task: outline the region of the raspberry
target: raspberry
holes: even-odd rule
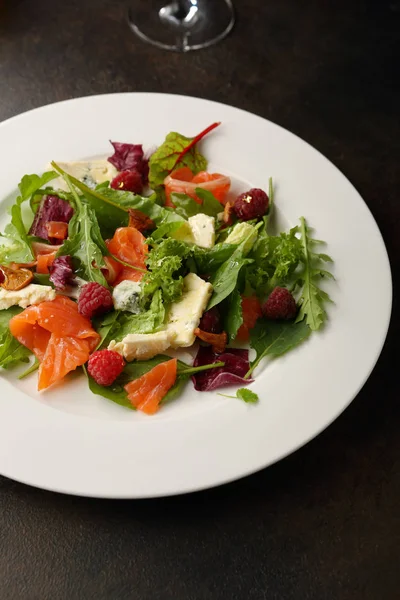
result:
[[[203,331],[210,333],[217,334],[222,332],[222,328],[219,310],[217,307],[214,307],[204,313],[200,321],[199,328]]]
[[[294,298],[290,291],[285,288],[279,287],[275,287],[269,296],[263,307],[264,315],[269,319],[291,319],[296,315],[297,309],[296,303]]]
[[[111,293],[107,288],[96,282],[90,282],[83,286],[78,299],[78,309],[81,314],[90,319],[94,316],[102,314],[109,311],[113,308],[113,301]]]
[[[137,171],[124,170],[117,175],[110,183],[110,187],[117,190],[129,191],[137,194],[141,194],[143,190],[143,185],[142,178],[141,174]]]
[[[233,209],[238,218],[245,221],[261,217],[267,212],[269,201],[267,194],[262,189],[254,188],[240,195],[236,198]]]
[[[125,364],[123,357],[118,352],[105,349],[104,350],[96,351],[90,356],[88,363],[87,369],[91,377],[95,380],[97,384],[104,386],[110,386],[121,373],[123,371]]]

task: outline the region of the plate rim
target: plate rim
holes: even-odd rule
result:
[[[382,332],[379,347],[376,351],[376,356],[368,370],[359,384],[356,391],[345,404],[335,411],[333,416],[316,430],[306,439],[290,447],[285,453],[271,459],[266,460],[262,465],[252,469],[247,468],[244,472],[225,478],[219,477],[217,483],[189,486],[172,492],[164,493],[136,494],[132,492],[126,495],[112,492],[108,495],[100,495],[62,489],[50,485],[46,486],[42,484],[38,485],[26,479],[20,479],[6,474],[5,476],[12,479],[39,489],[79,496],[102,498],[148,498],[163,497],[184,494],[224,485],[254,474],[294,453],[317,437],[337,419],[358,395],[368,380],[380,357],[387,338],[391,320],[393,300],[393,283],[390,260],[383,236],[378,224],[375,219],[371,210],[358,191],[342,171],[315,147],[301,137],[280,125],[258,114],[227,104],[203,98],[179,94],[169,94],[146,92],[114,92],[116,93],[100,94],[67,99],[33,108],[0,122],[0,130],[5,126],[24,118],[28,118],[33,113],[44,111],[50,107],[78,103],[83,100],[89,102],[96,98],[114,98],[124,96],[154,96],[158,98],[180,98],[184,101],[189,101],[195,100],[200,102],[219,106],[223,109],[228,107],[245,115],[254,117],[268,123],[294,137],[319,155],[334,170],[336,175],[344,179],[367,210],[377,231],[380,244],[385,256],[388,273],[388,296],[389,302],[385,322],[382,326]]]

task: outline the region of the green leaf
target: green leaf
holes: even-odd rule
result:
[[[224,328],[228,335],[231,342],[235,339],[238,331],[243,322],[242,305],[241,300],[241,296],[238,290],[236,288],[228,299],[228,307],[224,323],[225,327]]]
[[[23,222],[21,205],[32,196],[35,192],[49,181],[58,175],[53,171],[49,171],[40,176],[35,174],[29,175],[24,175],[18,186],[20,193],[10,210],[11,218],[11,222],[6,225],[4,233],[5,244],[0,245],[0,262],[4,264],[13,262],[20,263],[27,263],[33,260],[34,256],[28,235]]]
[[[50,181],[58,177],[58,173],[54,171],[49,171],[40,176],[35,174],[29,175],[24,175],[21,181],[18,186],[20,191],[20,203],[30,199],[31,196],[44,186]]]
[[[115,310],[100,317],[93,318],[92,323],[95,329],[100,336],[100,340],[96,348],[96,350],[103,347],[106,347],[111,339],[115,339],[112,335],[121,327],[117,320],[120,316],[120,311]]]
[[[95,212],[88,204],[82,204],[77,206],[73,216],[69,224],[69,236],[58,252],[56,256],[70,255],[77,264],[76,273],[82,278],[88,281],[96,282],[108,287],[106,280],[100,269],[104,264],[103,256],[109,254],[107,248],[101,235]]]
[[[252,391],[246,388],[241,388],[237,390],[236,395],[237,397],[247,403],[257,403],[259,399],[258,395]]]
[[[175,207],[175,211],[184,218],[187,219],[198,214],[202,211],[201,206],[197,203],[189,196],[185,194],[175,193],[171,193],[171,199],[176,208]]]
[[[31,355],[30,350],[18,342],[18,340],[13,337],[9,329],[9,322],[11,318],[20,313],[22,309],[14,306],[8,309],[0,311],[0,367],[7,368],[13,367],[20,362],[28,362]]]
[[[178,163],[177,162],[180,155],[188,146],[194,138],[188,138],[176,132],[170,132],[163,143],[152,155],[149,161],[149,184],[154,189],[162,185],[166,177],[174,168],[188,166],[194,174],[207,169],[207,162],[204,156],[197,150],[195,146],[188,151]]]
[[[317,244],[324,243],[311,238],[305,219],[301,216],[300,223],[301,242],[303,247],[304,260],[304,267],[302,272],[299,276],[299,280],[302,284],[301,296],[299,301],[300,309],[296,321],[299,322],[304,319],[311,330],[318,330],[323,324],[327,317],[325,307],[325,303],[330,301],[329,295],[316,284],[321,277],[333,278],[332,274],[326,270],[321,268],[321,262],[331,262],[332,260],[328,255],[315,253],[311,249]]]
[[[257,394],[246,388],[241,388],[236,391],[236,396],[229,395],[220,393],[218,395],[222,396],[227,398],[238,399],[242,400],[247,403],[256,403],[260,400]]]
[[[223,212],[224,208],[211,192],[198,186],[195,190],[196,196],[204,202],[200,206],[201,210],[199,211],[209,216],[217,217],[219,213]]]
[[[251,230],[248,234],[238,246],[227,261],[221,265],[211,278],[211,282],[213,286],[213,294],[207,308],[209,309],[221,302],[231,294],[237,285],[239,274],[243,266],[252,262],[252,260],[244,257],[244,256],[247,251],[248,242],[255,233]]]
[[[127,364],[121,374],[111,386],[105,387],[98,384],[88,375],[86,369],[84,369],[87,376],[90,390],[95,394],[100,395],[120,405],[132,410],[136,410],[129,401],[124,386],[130,382],[137,379],[148,372],[160,363],[170,360],[170,357],[163,355],[158,355],[149,360],[132,362]],[[217,368],[225,363],[215,363],[198,367],[191,367],[178,360],[177,379],[174,385],[160,402],[164,404],[177,397],[188,380],[193,373],[205,370],[211,368]]]
[[[165,318],[165,310],[162,299],[162,295],[160,290],[156,290],[153,296],[149,310],[143,312],[135,315],[130,313],[121,313],[118,319],[119,328],[112,328],[112,340],[120,341],[126,336],[130,334],[150,334],[159,331],[163,326]]]
[[[192,250],[194,259],[196,263],[199,272],[209,274],[213,273],[230,258],[237,248],[237,246],[232,244],[222,244],[216,244],[212,249],[204,249],[197,246],[194,246]]]
[[[35,359],[33,363],[28,369],[18,376],[18,379],[21,380],[23,379],[34,372],[37,371],[40,365],[40,364],[39,360],[35,357]]]
[[[171,193],[171,199],[175,206],[178,213],[186,219],[201,213],[210,216],[215,217],[224,210],[220,202],[216,199],[212,193],[201,188],[196,188],[195,192],[198,197],[202,200],[202,204],[199,204],[189,196],[185,194]]]
[[[259,319],[254,327],[250,332],[250,345],[256,352],[256,358],[245,377],[249,378],[262,359],[267,356],[277,357],[289,351],[306,339],[312,331],[304,320],[299,323],[292,321],[275,321],[264,319]]]
[[[179,222],[181,221],[175,221],[173,222],[165,223],[159,227],[154,231],[152,233],[150,238],[148,238],[147,243],[151,244],[152,243],[160,240],[164,237],[172,237],[182,226],[185,221]]]

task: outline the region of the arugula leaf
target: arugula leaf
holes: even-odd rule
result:
[[[193,146],[180,160],[180,156],[195,138],[188,138],[176,132],[172,132],[167,135],[165,140],[151,156],[149,162],[149,183],[153,190],[162,185],[168,174],[175,168],[185,166],[189,167],[194,174],[207,169],[207,161],[203,155]]]
[[[35,357],[35,359],[33,363],[28,369],[18,376],[18,379],[21,380],[28,376],[29,375],[39,369],[40,364],[39,360]]]
[[[321,253],[317,253],[313,251],[314,246],[324,242],[311,238],[309,229],[304,218],[301,216],[300,223],[301,242],[303,246],[304,258],[304,268],[299,278],[299,282],[303,284],[300,300],[300,310],[297,317],[296,322],[301,322],[305,317],[305,321],[311,330],[318,330],[323,324],[327,317],[326,312],[323,303],[331,301],[330,296],[317,285],[317,281],[324,277],[333,279],[333,275],[328,271],[321,267],[322,262],[332,262],[332,260],[328,255]]]
[[[13,262],[20,263],[27,263],[34,260],[34,256],[28,235],[23,222],[21,205],[32,196],[35,192],[49,181],[58,175],[53,171],[49,171],[40,176],[35,174],[29,175],[24,175],[18,186],[20,193],[10,210],[11,218],[11,222],[5,226],[4,236],[6,243],[0,246],[0,262],[5,263],[9,263]]]
[[[228,333],[230,341],[233,341],[236,337],[238,331],[243,322],[242,305],[241,300],[241,296],[237,288],[232,293],[228,300],[229,304],[224,323],[224,330]]]
[[[116,327],[112,329],[112,338],[117,341],[121,341],[126,335],[133,334],[148,334],[153,333],[161,329],[165,320],[165,310],[162,297],[161,290],[156,290],[152,299],[149,310],[143,312],[135,315],[130,313],[121,313],[118,319],[119,328],[117,329]]]
[[[69,224],[69,237],[64,242],[56,256],[70,255],[76,264],[76,272],[79,276],[88,281],[94,281],[106,287],[109,287],[106,280],[100,269],[104,264],[103,256],[109,254],[107,248],[101,235],[95,212],[92,207],[87,204],[82,204],[78,196],[75,196],[76,206],[74,214]],[[66,178],[68,182],[68,176]]]
[[[275,357],[280,356],[292,349],[303,341],[310,335],[311,331],[307,324],[304,320],[298,323],[291,321],[275,321],[264,319],[258,319],[255,326],[250,332],[250,345],[256,352],[256,358],[247,374],[245,375],[245,379],[249,378],[262,359],[267,356]]]
[[[0,311],[0,367],[9,368],[20,362],[28,362],[31,355],[30,350],[21,344],[17,339],[13,337],[9,329],[9,322],[12,317],[22,312],[21,308],[13,306],[8,309]]]
[[[225,394],[219,393],[219,395],[224,397],[236,399],[240,399],[247,403],[256,403],[260,400],[259,399],[258,395],[254,392],[246,388],[241,388],[236,391],[236,396],[227,395]]]

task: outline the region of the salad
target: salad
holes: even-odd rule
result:
[[[264,357],[276,358],[297,346],[325,324],[328,295],[319,285],[322,278],[333,277],[323,264],[332,260],[318,248],[323,242],[315,239],[304,217],[289,231],[272,234],[274,187],[270,178],[265,189],[254,188],[233,196],[229,176],[207,171],[207,161],[197,144],[220,124],[215,123],[193,139],[172,131],[149,157],[140,144],[112,142],[113,152],[108,159],[65,163],[54,161],[43,175],[25,175],[19,184],[19,194],[9,211],[11,219],[0,238],[0,366],[6,370],[26,362],[30,364],[18,377],[37,377],[39,391],[63,383],[66,375],[80,367],[91,391],[128,408],[153,414],[166,402],[179,395],[187,384],[202,393],[236,385],[236,397],[248,403],[259,399],[250,387]]]

